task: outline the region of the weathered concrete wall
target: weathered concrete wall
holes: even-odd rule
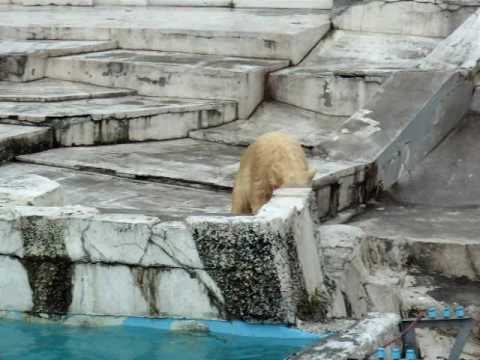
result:
[[[89,314],[127,316],[174,316],[209,319],[239,319],[264,322],[293,323],[297,317],[324,319],[327,311],[328,299],[324,288],[321,258],[317,254],[309,205],[311,189],[283,189],[255,216],[245,217],[195,216],[188,218],[186,223],[171,221],[163,222],[158,218],[139,215],[117,214],[100,214],[94,209],[75,207],[32,207],[28,206],[0,207],[0,234],[3,240],[0,244],[0,262],[5,268],[16,267],[15,282],[7,282],[0,296],[0,309],[52,314]]]

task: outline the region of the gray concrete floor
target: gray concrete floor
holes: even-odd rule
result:
[[[102,212],[127,213],[138,213],[158,216],[163,219],[181,219],[190,215],[198,215],[230,213],[230,193],[226,191],[216,191],[187,187],[163,184],[152,182],[131,180],[102,174],[64,169],[56,167],[17,163],[8,163],[0,167],[0,177],[30,174],[36,174],[53,180],[61,184],[64,192],[65,205],[80,205],[99,208]]]

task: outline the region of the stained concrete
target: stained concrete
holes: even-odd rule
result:
[[[36,38],[61,39],[119,40],[120,47],[134,49],[149,49],[265,58],[290,59],[295,62],[300,61],[306,54],[330,28],[329,14],[325,12],[313,12],[309,10],[242,9],[210,8],[186,8],[164,7],[154,8],[104,7],[87,8],[83,7],[39,7],[31,8],[11,6],[2,6],[0,10],[0,38],[31,38],[32,33]]]
[[[230,212],[231,197],[229,192],[219,191],[211,191],[186,187],[125,179],[112,176],[87,172],[83,172],[53,167],[28,164],[11,163],[0,166],[0,178],[20,176],[31,174],[39,175],[61,184],[65,205],[79,205],[99,208],[101,212],[112,213],[137,213],[158,216],[162,219],[181,219],[191,215],[221,214]]]
[[[480,144],[478,140],[480,136],[480,115],[468,115],[442,143],[429,154],[427,158],[410,173],[405,174],[391,190],[392,197],[401,203],[416,204],[435,207],[473,207],[480,206],[480,189],[478,185],[480,180]]]
[[[324,115],[310,111],[300,109],[296,107],[278,102],[264,102],[248,120],[236,121],[229,124],[213,128],[190,132],[192,138],[200,139],[233,145],[241,145],[245,146],[254,142],[256,138],[265,133],[273,131],[279,131],[287,133],[293,136],[304,146],[313,148],[321,145],[324,140],[332,139],[335,135],[335,131],[339,129],[342,123],[347,118]]]
[[[107,146],[54,149],[50,151],[18,157],[19,161],[24,161],[73,169],[87,169],[123,177],[156,179],[162,181],[189,183],[212,187],[231,188],[233,184],[233,177],[237,170],[243,148],[188,139]]]
[[[132,95],[136,94],[134,90],[102,87],[89,84],[75,82],[71,82],[53,79],[42,79],[33,81],[27,83],[0,81],[0,101],[31,102],[49,102],[98,98],[114,97]]]

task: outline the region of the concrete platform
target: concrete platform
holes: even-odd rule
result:
[[[424,161],[409,174],[405,174],[390,191],[391,196],[401,203],[422,205],[436,207],[473,207],[480,206],[480,189],[478,185],[480,180],[480,145],[478,141],[480,134],[480,115],[468,115],[463,121]]]
[[[55,149],[29,156],[18,156],[19,161],[73,169],[93,171],[122,177],[153,180],[200,187],[223,189],[230,189],[233,185],[233,177],[237,170],[243,148],[188,139],[169,141],[90,147]]]
[[[25,83],[4,81],[0,81],[0,101],[31,102],[50,102],[72,100],[126,96],[135,94],[134,90],[116,88],[116,89],[97,86],[89,84],[51,79],[41,79]]]
[[[11,177],[24,177],[31,174],[38,175],[54,181],[61,185],[65,205],[79,205],[98,208],[103,213],[136,213],[160,217],[162,220],[181,219],[191,215],[221,214],[230,212],[231,196],[229,192],[199,189],[141,181],[130,180],[102,174],[77,171],[55,167],[43,166],[30,164],[8,163],[0,167],[0,178]]]
[[[64,146],[81,145],[96,145],[123,142],[154,140],[161,140],[186,137],[190,130],[222,124],[234,120],[236,116],[236,104],[232,102],[211,101],[205,100],[160,98],[135,96],[126,96],[113,98],[78,100],[45,103],[27,102],[0,102],[0,122],[12,124],[27,125],[39,125],[51,127],[55,130],[55,139],[57,143]]]
[[[202,139],[225,144],[246,146],[255,141],[258,136],[271,131],[280,131],[285,132],[293,136],[300,141],[303,146],[320,150],[322,141],[331,140],[335,135],[335,131],[339,130],[343,122],[347,119],[344,117],[329,116],[305,110],[289,105],[278,102],[264,102],[256,111],[249,120],[242,120],[218,127],[190,132],[190,137],[197,139]]]
[[[438,43],[439,39],[424,37],[366,33],[337,30],[319,44],[300,65],[271,74],[269,81],[269,89],[274,99],[307,109],[333,115],[350,115],[366,103],[374,93],[378,91],[385,78],[394,71],[412,68],[416,65],[418,61],[428,55]]]
[[[463,277],[480,282],[480,277],[477,269],[480,267],[480,245],[478,221],[480,214],[480,208],[464,209],[450,209],[419,207],[406,207],[383,204],[379,204],[362,215],[355,218],[350,224],[361,228],[368,235],[371,249],[377,253],[376,258],[382,259],[382,263],[395,268],[399,266],[406,268],[416,267],[429,274],[436,274],[451,277]]]
[[[33,7],[3,6],[0,9],[0,38],[22,39],[34,37],[38,39],[68,39],[117,40],[121,48],[157,50],[277,59],[288,59],[295,63],[299,62],[306,54],[330,28],[329,12],[313,12],[309,10],[276,9],[189,8],[163,7],[159,8],[103,7]]]
[[[288,61],[222,57],[220,56],[163,52],[118,50],[116,51],[94,53],[68,57],[58,57],[50,59],[47,69],[48,76],[54,78],[92,83],[105,86],[133,88],[140,94],[145,95],[190,98],[235,100],[238,104],[239,118],[247,118],[263,99],[266,73],[288,66]]]
[[[71,41],[49,40],[0,40],[0,80],[23,81],[29,81],[42,78],[45,74],[46,59],[51,56],[58,56],[76,54],[113,49],[117,47],[116,42],[112,41]],[[9,38],[1,36],[0,38]]]
[[[27,127],[21,126],[0,124],[0,162],[3,161],[12,159],[16,155],[29,153],[48,149],[53,146],[53,135],[50,129],[39,127]]]

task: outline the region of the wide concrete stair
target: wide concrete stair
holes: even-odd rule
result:
[[[270,72],[288,66],[288,61],[225,57],[210,55],[189,54],[165,52],[115,50],[107,52],[92,53],[75,56],[57,57],[50,59],[47,68],[47,76],[54,78],[86,82],[104,86],[133,88],[143,95],[192,98],[232,100],[238,102],[238,114],[240,118],[247,118],[263,99],[265,88],[265,77]]]

